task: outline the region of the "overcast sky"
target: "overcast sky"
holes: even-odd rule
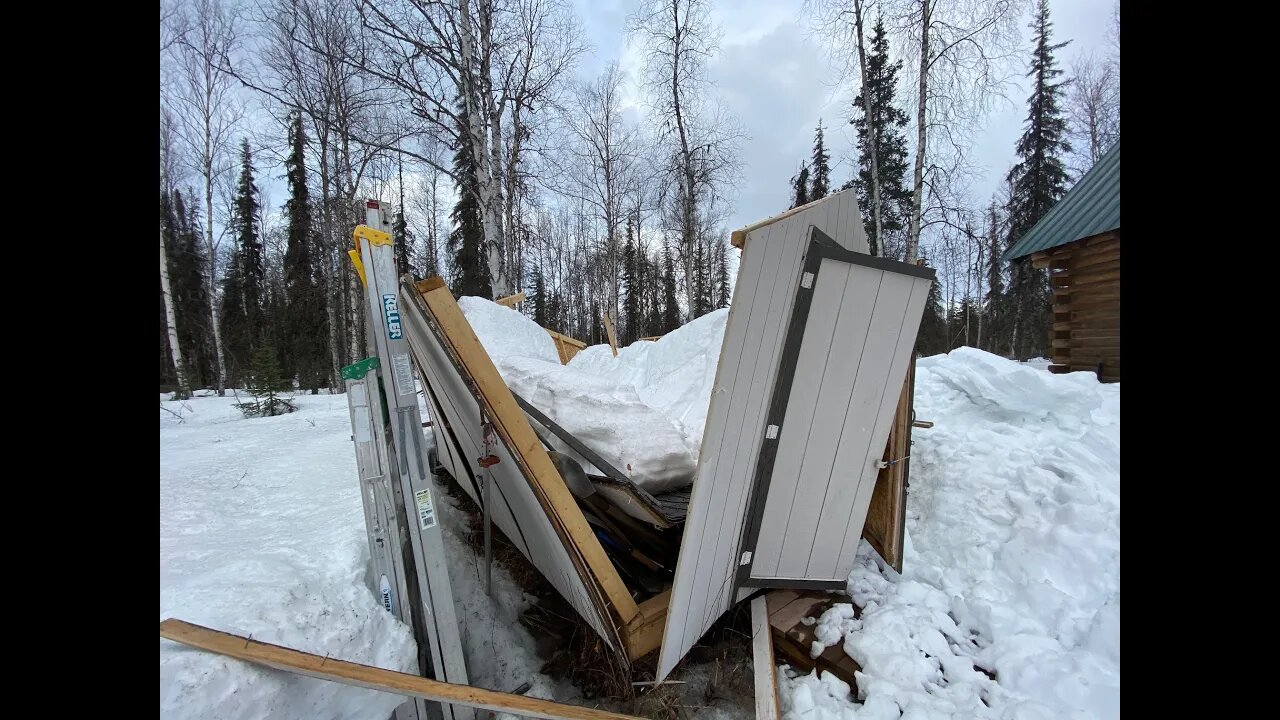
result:
[[[713,0],[713,20],[719,27],[720,53],[709,66],[716,93],[742,122],[748,135],[742,146],[743,181],[728,226],[738,228],[785,210],[789,204],[788,180],[811,153],[815,127],[820,117],[828,130],[825,135],[831,158],[833,187],[839,187],[851,177],[856,161],[853,128],[847,124],[856,87],[840,86],[837,68],[830,63],[830,50],[801,13],[804,0]],[[974,157],[982,166],[972,192],[981,204],[1000,186],[1014,159],[1014,145],[1023,128],[1028,90],[1025,60],[1015,69],[1019,86],[1009,94],[1010,101],[994,108],[974,145]],[[625,38],[625,18],[637,4],[637,0],[573,0],[595,52],[583,61],[580,73],[590,77],[616,57],[633,80],[639,71],[639,54]],[[1116,0],[1059,0],[1049,5],[1055,41],[1072,40],[1059,54],[1059,65],[1066,71],[1076,53],[1106,50],[1108,27]],[[1030,51],[1029,14],[1025,13],[1020,26],[1027,58]]]
[[[856,161],[853,149],[854,132],[847,122],[855,89],[848,81],[842,84],[829,47],[812,30],[808,19],[801,14],[803,0],[713,0],[713,22],[718,26],[719,54],[708,64],[713,95],[738,117],[747,135],[741,146],[742,179],[727,226],[732,230],[784,211],[789,204],[789,179],[811,152],[815,127],[820,117],[827,128],[826,140],[831,157],[832,187],[839,187],[851,177]],[[626,20],[639,0],[572,0],[592,50],[581,58],[577,73],[580,80],[594,78],[614,59],[628,75],[627,114],[641,122],[647,112],[637,80],[640,70],[640,52],[626,37]],[[1014,159],[1014,145],[1023,128],[1028,93],[1023,59],[1015,69],[1016,86],[1009,94],[1009,102],[997,103],[974,142],[973,157],[981,166],[970,193],[978,206],[984,205],[1001,183]],[[1104,53],[1115,0],[1058,0],[1050,5],[1055,42],[1072,40],[1058,55],[1059,65],[1066,71],[1075,55],[1086,52]],[[278,213],[287,195],[282,169],[258,156],[258,179],[269,212]],[[1019,25],[1023,34],[1024,58],[1029,58],[1031,33],[1027,26],[1031,16],[1026,11]],[[909,139],[914,137],[914,127],[907,127]]]

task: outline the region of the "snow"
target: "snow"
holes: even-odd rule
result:
[[[704,315],[654,341],[640,341],[619,350],[616,359],[607,345],[587,347],[572,358],[567,367],[633,386],[643,402],[665,414],[682,432],[695,457],[699,452],[728,314],[727,307]]]
[[[649,492],[657,493],[691,484],[694,475],[727,313],[727,309],[713,312],[655,341],[638,342],[623,349],[615,359],[607,346],[592,346],[581,351],[568,365],[561,365],[549,334],[526,316],[517,311],[480,298],[464,297],[459,300],[460,307],[508,386]],[[558,440],[552,439],[557,449],[568,451]]]
[[[837,644],[861,665],[856,691],[832,676],[779,669],[782,709],[789,720],[842,718],[1118,718],[1120,681],[1119,384],[1099,384],[1092,373],[1050,374],[1039,362],[1017,363],[972,348],[919,360],[916,383],[916,416],[935,425],[913,433],[904,574],[883,566],[864,542],[844,597],[815,622],[814,654]],[[297,395],[298,413],[246,421],[231,406],[235,398],[200,397],[184,402],[160,401],[160,614],[332,657],[413,672],[413,638],[380,606],[363,581],[368,557],[345,396]],[[509,384],[603,452],[611,443],[635,475],[670,481],[643,463],[679,449],[695,460],[724,327],[725,312],[712,313],[655,342],[634,343],[614,358],[606,346],[587,348],[568,366],[559,366],[549,335],[514,311],[466,298],[460,303]],[[161,716],[165,718],[344,717],[384,720],[400,700],[393,696],[259,668],[161,640]],[[500,565],[494,567],[494,598],[484,594],[482,562],[463,539],[466,519],[443,492],[440,514],[472,683],[508,692],[527,680],[533,696],[580,702],[576,689],[539,674],[534,640],[517,620],[530,601]],[[727,716],[726,708],[712,706],[698,714]],[[683,672],[692,679],[705,669],[690,663]]]
[[[297,395],[298,413],[247,420],[231,407],[235,398],[200,397],[186,402],[170,402],[162,394],[160,420],[160,618],[172,617],[330,657],[407,672],[416,672],[415,646],[409,630],[383,609],[364,582],[368,553],[345,395]],[[160,713],[162,718],[358,718],[385,720],[402,700],[397,696],[271,670],[160,640]],[[517,619],[530,602],[501,565],[493,566],[493,599],[484,595],[483,563],[462,539],[466,518],[443,491],[436,502],[445,536],[450,574],[472,684],[510,692],[528,680],[532,697],[569,698],[577,691],[540,674],[533,639]]]
[[[834,678],[782,673],[783,705],[788,718],[824,718],[1119,717],[1120,505],[1120,385],[1099,383],[1091,372],[1052,375],[1040,367],[1010,361],[969,347],[919,360],[916,384],[916,417],[934,421],[934,428],[914,431],[904,574],[882,567],[864,541],[847,589],[862,615],[853,619],[852,605],[838,604],[818,619],[819,646],[838,644],[861,665],[856,699]]]

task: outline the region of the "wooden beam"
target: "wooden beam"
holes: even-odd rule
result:
[[[638,604],[638,615],[624,628],[623,635],[629,656],[634,661],[660,647],[665,630],[667,610],[670,603],[671,590],[667,590]]]
[[[471,379],[489,418],[523,473],[575,562],[585,563],[579,569],[596,578],[598,587],[602,590],[617,616],[620,626],[629,623],[638,611],[634,600],[585,518],[575,499],[520,408],[449,291],[441,287],[412,299],[421,303],[444,337],[446,349]],[[600,608],[607,618],[608,608]]]
[[[931,428],[935,425],[932,421],[928,421],[916,420],[918,421],[913,421],[912,426],[918,428],[922,428],[926,429]]]
[[[829,195],[801,206],[796,207],[771,217],[746,226],[731,233],[731,244],[735,247],[740,249],[744,247],[746,235],[755,230],[779,221],[809,209],[813,206],[829,197]]]
[[[613,313],[611,309],[604,314],[604,322],[611,351],[614,357],[618,357],[618,345],[613,323],[612,316]]]
[[[777,675],[772,642],[772,629],[770,625],[765,594],[751,600],[753,665],[755,692],[755,717],[759,720],[777,720],[781,717],[777,683]]]
[[[495,301],[498,304],[513,308],[515,307],[517,303],[524,301],[526,298],[526,293],[522,291],[516,294],[501,298]]]
[[[324,657],[215,630],[176,619],[167,619],[160,622],[160,637],[193,647],[299,675],[426,700],[550,720],[640,720],[632,716],[458,684],[448,683],[405,673]]]

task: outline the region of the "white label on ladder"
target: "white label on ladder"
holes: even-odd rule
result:
[[[420,521],[420,527],[424,530],[432,528],[436,525],[436,517],[431,494],[429,489],[424,489],[414,493]]]
[[[767,426],[766,433],[766,439],[775,439],[778,437],[779,427],[778,425],[771,425],[773,424]]]
[[[801,283],[801,288],[808,289],[812,288],[814,279],[814,273],[810,272],[804,272],[802,276]]]
[[[371,431],[371,418],[365,383],[352,383],[349,389],[350,397],[349,401],[354,410],[354,421],[355,441],[359,443],[369,442],[372,438]]]
[[[401,395],[412,395],[416,393],[410,357],[407,353],[397,353],[392,356],[392,362],[397,392]]]

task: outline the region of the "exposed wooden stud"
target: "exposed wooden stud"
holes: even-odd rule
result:
[[[524,291],[499,299],[495,301],[498,304],[513,308],[515,307],[517,303],[524,301],[526,298],[526,294]]]
[[[610,348],[614,357],[618,357],[618,345],[612,317],[614,311],[610,310],[604,313],[604,323]]]
[[[766,597],[762,594],[751,600],[753,664],[755,695],[755,717],[759,720],[777,720],[781,717],[777,683],[777,672],[774,657],[772,638],[772,630],[769,620]]]
[[[436,680],[313,654],[255,640],[174,619],[160,621],[160,637],[193,647],[280,670],[314,678],[411,697],[528,717],[552,720],[640,720],[632,716]]]

